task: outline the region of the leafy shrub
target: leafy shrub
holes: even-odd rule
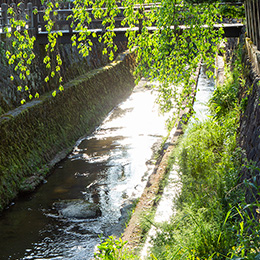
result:
[[[114,260],[120,260],[137,259],[135,255],[124,247],[127,242],[123,242],[121,238],[118,239],[118,240],[114,237],[113,236],[109,236],[106,240],[97,247],[99,251],[96,253],[95,254],[95,259]]]

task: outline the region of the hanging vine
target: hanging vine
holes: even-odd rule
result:
[[[21,3],[18,3],[16,11],[13,6],[8,8],[8,14],[11,16],[10,21],[11,29],[7,29],[9,28],[5,26],[4,30],[8,39],[9,47],[6,51],[5,55],[8,61],[8,64],[14,68],[14,72],[19,75],[20,81],[25,83],[17,86],[17,90],[21,92],[28,92],[29,99],[34,98],[28,85],[29,77],[31,73],[30,66],[32,62],[35,57],[34,48],[35,37],[30,35],[28,30],[26,27],[26,23],[25,19],[28,19],[28,16],[22,17],[21,12],[22,10],[20,9]],[[34,95],[35,99],[39,97],[39,94],[37,91]],[[9,77],[13,82],[14,78],[14,74]],[[25,98],[21,99],[21,104],[25,103]]]
[[[124,19],[121,26],[127,26],[128,47],[132,49],[137,47],[137,67],[135,73],[138,81],[141,77],[148,77],[159,82],[155,88],[159,91],[158,100],[163,112],[168,112],[176,108],[176,104],[180,109],[183,101],[187,99],[192,90],[191,86],[193,82],[192,76],[195,72],[198,62],[202,59],[208,66],[212,66],[217,47],[221,38],[222,30],[214,30],[214,24],[220,21],[218,4],[210,2],[199,2],[195,4],[191,1],[171,0],[163,0],[159,3],[148,0],[125,0],[120,3],[124,9]],[[88,56],[93,46],[93,39],[97,38],[104,46],[103,53],[108,54],[111,61],[117,48],[113,40],[115,36],[115,27],[116,19],[121,10],[116,0],[74,0],[72,13],[67,19],[71,20],[71,28],[78,33],[72,36],[72,45],[77,47],[78,51],[84,57]],[[45,78],[46,84],[58,83],[59,91],[63,91],[61,71],[62,62],[58,45],[58,37],[62,37],[62,31],[54,30],[59,8],[59,2],[53,0],[47,1],[41,0],[45,7],[43,19],[46,23],[46,31],[48,35],[48,42],[45,47],[46,55],[43,61],[49,73]],[[17,63],[15,68],[20,71],[20,78],[25,80],[30,71],[28,67],[35,55],[33,52],[35,37],[30,37],[27,29],[20,31],[7,32],[8,37],[13,39],[12,45],[19,49],[18,53],[7,51],[6,56],[11,64]],[[12,28],[25,27],[25,21],[16,18],[14,9],[9,8],[9,14],[13,14],[12,23]],[[102,33],[97,34],[98,30],[91,29],[94,20],[100,20],[102,24]],[[146,4],[150,4],[150,9],[146,8]],[[152,26],[156,30],[149,30]],[[25,84],[24,89],[29,89]],[[52,94],[56,96],[56,90]],[[24,87],[18,86],[19,90]]]

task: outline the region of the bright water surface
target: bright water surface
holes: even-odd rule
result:
[[[169,222],[172,216],[174,216],[176,212],[176,208],[174,204],[175,199],[176,199],[181,191],[182,184],[181,183],[178,171],[178,165],[173,165],[168,177],[168,182],[164,190],[155,213],[154,222],[157,223]],[[206,67],[202,66],[200,72],[197,88],[196,99],[193,106],[194,110],[194,117],[190,119],[189,124],[190,125],[196,120],[202,121],[206,119],[209,114],[207,103],[211,97],[215,87],[215,83],[213,78],[208,78],[205,73],[205,68]],[[158,230],[155,226],[152,226],[148,233],[148,235],[140,254],[141,260],[146,259],[149,254],[149,250],[152,246],[152,238],[155,237]],[[189,134],[187,130],[185,134]]]
[[[208,78],[206,74],[206,68],[202,65],[198,81],[197,91],[196,95],[196,99],[193,106],[194,112],[194,117],[199,120],[202,121],[206,119],[209,116],[210,112],[209,112],[207,104],[211,97],[215,87],[215,82],[213,76],[212,78]],[[192,119],[191,122],[193,121]]]
[[[150,90],[137,87],[131,96],[124,102],[110,113],[106,119],[93,134],[82,139],[77,143],[73,151],[68,158],[57,165],[48,179],[46,184],[42,185],[36,192],[16,201],[14,205],[4,212],[0,218],[0,259],[73,259],[78,260],[91,259],[95,247],[100,241],[99,236],[103,234],[108,235],[116,231],[121,231],[119,226],[120,210],[126,202],[140,196],[153,167],[150,161],[154,145],[166,134],[164,118],[158,116],[158,108],[154,103],[155,97]],[[67,219],[60,216],[53,206],[55,202],[70,199],[78,199],[98,203],[102,212],[102,216],[95,219]],[[198,117],[205,117],[205,108],[204,104],[213,90],[214,84],[206,78],[203,69],[197,86],[200,90],[197,94],[197,100],[194,106],[197,115],[202,114]],[[159,219],[167,216],[165,209],[165,204],[169,210],[173,193],[169,191],[169,196],[161,210],[157,214]]]
[[[154,104],[155,96],[147,89],[137,87],[131,96],[119,106],[113,110],[93,134],[82,139],[77,143],[73,151],[68,158],[57,165],[48,179],[46,184],[42,185],[36,192],[16,201],[0,218],[0,259],[74,259],[80,260],[92,258],[95,246],[99,243],[101,234],[109,235],[119,228],[118,221],[121,215],[120,210],[126,202],[141,195],[147,179],[153,168],[153,164],[150,162],[154,145],[166,134],[164,119],[158,116],[158,107]],[[102,211],[102,216],[95,219],[68,219],[61,217],[53,206],[56,201],[75,199],[97,203]]]

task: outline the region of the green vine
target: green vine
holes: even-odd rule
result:
[[[62,84],[63,80],[61,75],[61,71],[62,61],[57,42],[58,41],[58,37],[63,35],[61,31],[56,32],[52,29],[56,29],[55,26],[55,22],[57,18],[58,13],[57,11],[59,8],[59,3],[53,0],[46,3],[46,7],[43,18],[46,23],[45,27],[48,34],[48,42],[45,47],[46,55],[43,60],[43,62],[45,65],[48,72],[48,74],[45,78],[44,80],[48,85],[52,78],[56,84],[57,82],[59,87],[58,86],[59,91],[63,91],[64,89]],[[55,89],[52,93],[52,94],[55,98],[57,92]],[[44,3],[44,0],[42,0],[42,3]],[[56,83],[55,81],[56,78]]]
[[[17,86],[17,91],[24,91],[28,92],[29,99],[33,99],[33,94],[32,94],[28,85],[28,78],[31,73],[30,66],[32,62],[35,57],[35,54],[33,50],[34,46],[34,43],[36,39],[34,36],[30,36],[28,29],[26,29],[26,21],[18,18],[17,12],[11,7],[8,8],[8,13],[11,17],[10,21],[11,27],[10,31],[6,26],[5,30],[7,38],[9,38],[10,47],[6,50],[5,55],[8,61],[8,64],[14,67],[14,71],[19,75],[20,80],[25,82],[25,84]],[[35,99],[39,97],[39,94],[37,91],[34,95]],[[10,78],[13,82],[14,76],[11,74]],[[25,99],[21,99],[21,104],[25,103]],[[19,3],[17,7],[19,8],[21,3]],[[26,20],[29,17],[26,15]]]
[[[159,93],[158,100],[164,113],[171,111],[176,114],[182,107],[183,101],[189,102],[188,98],[193,81],[192,77],[200,60],[204,61],[208,66],[212,66],[215,54],[222,35],[222,30],[214,30],[214,24],[220,22],[218,3],[202,2],[195,5],[188,1],[174,0],[162,0],[159,5],[150,0],[125,0],[120,3],[124,9],[124,19],[121,26],[127,26],[128,47],[132,49],[136,48],[137,60],[138,65],[135,72],[138,81],[141,77],[148,77],[153,81],[157,80],[156,89]],[[72,35],[72,46],[76,46],[80,54],[84,57],[88,56],[93,46],[93,39],[95,38],[104,45],[103,53],[108,55],[112,61],[117,47],[113,40],[115,36],[114,31],[117,17],[121,11],[116,0],[74,0],[72,14],[66,18],[71,21],[71,29],[78,33]],[[45,8],[43,17],[46,24],[46,32],[48,36],[48,42],[45,47],[46,55],[43,61],[48,72],[45,78],[46,85],[57,84],[61,92],[63,89],[61,71],[62,62],[57,38],[62,37],[62,32],[55,26],[58,18],[59,2],[53,0],[49,1],[41,0]],[[15,64],[15,69],[20,71],[20,79],[25,80],[30,73],[29,66],[35,56],[33,52],[35,37],[29,35],[28,30],[17,30],[17,27],[25,27],[25,21],[16,19],[14,10],[9,7],[9,14],[13,14],[12,23],[13,32],[7,32],[8,37],[12,39],[12,44],[18,52],[7,50],[6,56],[10,64]],[[102,22],[102,32],[90,28],[96,19]],[[149,30],[153,25],[157,30]],[[150,9],[146,8],[146,4],[150,4]],[[29,90],[28,86],[24,86],[25,90]],[[57,95],[55,90],[53,96]],[[18,90],[24,87],[19,86]]]

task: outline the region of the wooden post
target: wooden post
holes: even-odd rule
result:
[[[251,15],[250,11],[251,13],[250,8],[250,1],[252,0],[247,0],[247,10],[248,24],[248,37],[251,38],[252,38],[251,27]]]
[[[258,23],[257,19],[256,4],[256,0],[253,0],[252,5],[253,3],[253,21],[254,21],[253,26],[254,34],[255,44],[257,47],[259,43],[258,42],[258,25],[257,27]]]
[[[247,37],[250,37],[250,33],[249,24],[250,22],[249,21],[248,10],[249,12],[248,7],[248,0],[245,0],[245,7],[246,21],[246,25]]]
[[[27,5],[29,20],[28,24],[30,29],[34,27],[33,14],[33,6],[31,2],[30,1]]]
[[[254,26],[254,20],[253,16],[254,18],[253,9],[253,0],[251,0],[250,3],[250,19],[251,35],[251,39],[255,45],[255,41]]]
[[[73,20],[71,16],[68,20],[69,32],[71,35],[73,33],[72,22]]]
[[[4,27],[8,25],[8,14],[7,16],[8,5],[4,3],[2,3],[1,7],[2,13],[3,28]]]
[[[248,36],[251,40],[253,36],[252,37],[252,32],[251,17],[251,11],[250,4],[251,6],[250,1],[252,0],[247,0],[247,12],[248,28]]]
[[[256,11],[257,9],[257,17],[258,25],[257,29],[258,41],[259,45],[257,47],[259,51],[260,49],[260,8],[259,10],[260,6],[260,0],[255,1],[257,2]]]
[[[35,30],[35,34],[37,35],[39,31],[38,30],[38,14],[33,12],[33,26]],[[34,5],[33,10],[37,10],[37,6],[35,6]]]
[[[19,13],[20,11],[19,15],[19,19],[25,21],[26,21],[25,6],[25,4],[21,2],[18,6],[20,10]],[[22,32],[24,29],[24,27],[23,27],[20,28]]]
[[[256,44],[256,38],[255,31],[256,27],[255,22],[255,9],[254,2],[256,1],[252,0],[251,1],[251,6],[252,10],[251,8],[252,12],[251,14],[252,18],[252,24],[253,38],[253,42],[255,46]]]
[[[255,41],[256,41],[255,44],[258,49],[259,44],[260,45],[259,39],[259,35],[258,31],[259,32],[258,28],[259,28],[258,9],[257,11],[258,4],[258,0],[254,0],[254,11],[253,9],[254,15],[254,25]]]
[[[16,20],[17,16],[17,5],[15,3],[11,3],[10,6],[13,10],[14,12],[14,16],[13,16]],[[11,27],[11,31],[14,32],[16,29],[16,27]]]
[[[245,0],[244,5],[245,11],[246,25],[246,32],[248,36],[248,25],[247,12],[247,0]]]
[[[20,18],[21,20],[25,20],[25,15],[26,17],[25,12],[25,4],[21,2],[19,5],[20,13]]]

